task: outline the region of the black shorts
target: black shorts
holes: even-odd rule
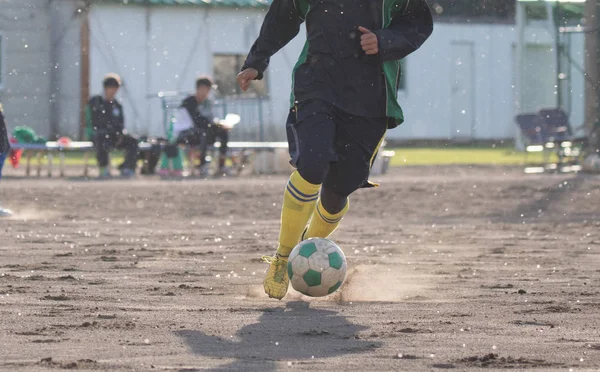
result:
[[[308,100],[300,103],[290,111],[287,123],[287,134],[292,165],[302,174],[320,174],[321,168],[325,167],[322,182],[323,186],[342,196],[347,196],[359,188],[371,186],[368,180],[370,169],[386,133],[388,118],[371,118],[352,115],[341,110],[326,101],[318,100]]]
[[[177,144],[189,146],[202,146],[203,142],[207,142],[207,129],[203,129],[195,127],[190,128],[180,132],[176,141]]]
[[[205,151],[209,145],[214,145],[217,139],[221,142],[221,146],[219,150],[221,154],[227,154],[229,133],[226,129],[216,125],[213,125],[206,128],[198,128],[196,127],[181,131],[175,143],[190,146],[201,146],[201,151]]]

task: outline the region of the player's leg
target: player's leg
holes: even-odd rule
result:
[[[359,188],[369,186],[368,180],[370,168],[386,132],[387,122],[385,118],[378,119],[354,117],[338,111],[336,117],[337,126],[336,141],[336,150],[338,154],[338,161],[332,164],[323,185],[318,202],[307,229],[302,239],[315,237],[326,238],[332,234],[339,225],[349,208],[349,201],[348,196]]]
[[[139,156],[139,147],[138,140],[132,136],[124,134],[119,136],[117,144],[117,148],[125,150],[125,158],[123,163],[120,167],[122,175],[128,177],[134,176],[136,171],[137,165],[137,160]]]
[[[159,173],[159,175],[163,177],[172,176],[176,176],[180,177],[183,173],[183,163],[181,151],[177,144],[168,143],[164,147],[164,149],[161,155],[161,163]]]
[[[291,251],[298,243],[302,232],[314,209],[320,188],[328,172],[331,163],[337,159],[334,147],[336,131],[331,112],[333,108],[330,104],[319,100],[314,100],[301,103],[288,116],[287,130],[291,161],[296,170],[291,176],[284,192],[284,199],[282,211],[282,223],[279,241],[278,253],[283,256],[288,256]]]
[[[208,150],[208,146],[214,144],[215,140],[215,134],[216,128],[214,125],[210,125],[204,133],[200,140],[200,166],[201,172],[207,173],[207,166],[208,162],[207,160]]]
[[[156,169],[160,161],[161,156],[162,152],[162,148],[161,144],[157,143],[152,143],[149,151],[147,155],[142,155],[141,152],[139,158],[142,158],[144,162],[141,173],[148,175],[153,175],[156,173]]]
[[[348,195],[340,195],[333,189],[324,185],[321,190],[320,196],[315,209],[308,225],[303,233],[302,240],[319,237],[320,238],[326,238],[332,234],[337,228],[345,215],[349,209],[349,200]]]
[[[287,125],[290,154],[292,158],[292,163],[297,169],[291,176],[285,188],[281,216],[281,225],[277,255],[269,260],[271,264],[264,282],[265,292],[271,297],[280,299],[284,297],[287,292],[289,279],[287,275],[287,258],[292,250],[298,243],[304,228],[308,222],[314,210],[320,187],[327,174],[330,162],[335,160],[334,144],[335,134],[335,125],[332,120],[330,105],[322,101],[310,101],[301,104],[290,112]]]
[[[8,154],[0,152],[0,181],[2,177],[2,171],[5,160]]]
[[[226,128],[218,127],[216,129],[217,134],[217,138],[218,138],[221,144],[219,151],[220,155],[219,160],[219,169],[222,170],[225,168],[226,164],[227,154],[228,150],[229,132]]]
[[[200,146],[201,148],[206,135],[205,131],[198,128],[191,128],[180,132],[176,141],[176,145],[184,145],[188,147],[195,147]],[[189,165],[190,171],[193,172],[194,166],[192,159]]]
[[[2,171],[3,167],[7,154],[3,153],[0,153],[0,180],[2,177]],[[0,206],[0,217],[8,217],[12,216],[12,212],[11,211],[7,209],[3,209],[1,205]]]
[[[109,160],[109,150],[112,145],[111,136],[105,133],[97,132],[96,135],[95,142],[97,163],[99,168],[99,176],[102,178],[106,177],[110,177]]]

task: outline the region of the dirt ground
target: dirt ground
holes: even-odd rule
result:
[[[0,371],[40,371],[65,369],[101,371],[187,371],[206,370],[273,371],[278,370],[361,371],[498,371],[508,369],[547,371],[600,371],[600,177],[585,175],[526,175],[518,168],[472,167],[393,168],[377,190],[363,190],[353,196],[350,213],[333,239],[345,250],[351,272],[339,294],[323,299],[310,299],[291,292],[283,301],[267,299],[260,285],[266,267],[258,258],[274,251],[285,176],[169,182],[151,178],[105,181],[7,178],[0,187],[0,201],[17,212],[16,217],[0,222]]]

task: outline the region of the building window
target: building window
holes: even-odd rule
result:
[[[557,26],[579,26],[584,15],[585,4],[579,3],[557,2],[553,7],[554,15],[555,19],[554,20]],[[548,14],[548,9],[545,3],[530,2],[532,3],[525,3],[525,10],[528,23],[532,22],[547,21],[552,17],[552,14]]]
[[[433,11],[435,16],[439,17],[439,19],[456,20],[460,20],[470,22],[492,21],[509,22],[514,22],[516,7],[516,0],[427,0]]]
[[[245,55],[237,54],[220,54],[213,56],[214,74],[214,79],[217,86],[217,91],[220,96],[246,96],[263,97],[268,95],[267,82],[266,75],[261,81],[253,81],[248,91],[242,92],[236,81],[236,75],[240,72],[246,57]]]

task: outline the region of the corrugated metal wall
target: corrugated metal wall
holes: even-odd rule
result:
[[[4,84],[0,89],[0,99],[3,103],[7,121],[10,129],[20,125],[29,125],[42,135],[48,135],[50,131],[51,113],[51,77],[52,71],[51,48],[51,25],[48,2],[36,0],[3,0],[0,9],[0,37],[2,37],[2,70]]]

